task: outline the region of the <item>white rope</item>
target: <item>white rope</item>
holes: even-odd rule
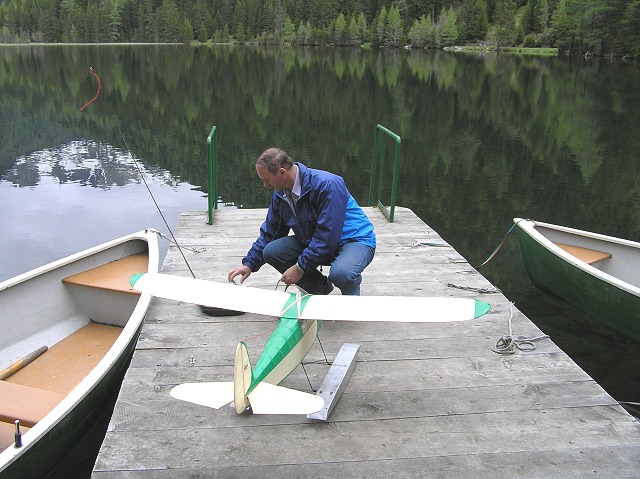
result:
[[[499,293],[503,292],[499,289],[495,288],[473,287],[457,285],[452,283],[448,283],[447,286],[450,287],[459,289],[463,290],[472,291],[482,294],[487,294]]]
[[[436,247],[452,247],[449,245],[444,243],[428,242],[419,242],[417,241],[413,243],[412,242],[411,247],[414,248],[421,246]]]
[[[520,337],[516,339],[513,339],[512,321],[513,319],[513,303],[510,302],[509,332],[509,336],[502,336],[492,348],[493,351],[499,354],[514,354],[517,350],[526,351],[532,351],[536,349],[536,344],[533,342],[540,340],[549,338],[549,335],[544,335],[533,338]]]
[[[177,242],[163,233],[153,228],[148,228],[147,231],[154,233],[167,240],[171,243],[182,249],[190,251],[194,253],[200,253],[206,251],[206,247],[192,247],[179,245]]]

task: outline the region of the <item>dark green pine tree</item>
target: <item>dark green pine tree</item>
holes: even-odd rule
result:
[[[489,26],[486,0],[465,0],[460,9],[458,15],[458,26],[459,40],[464,41],[484,40],[487,34]]]

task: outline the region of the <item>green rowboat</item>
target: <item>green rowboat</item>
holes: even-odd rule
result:
[[[580,309],[605,325],[640,343],[640,243],[632,241],[566,227],[530,220],[514,218],[525,271],[533,285]]]

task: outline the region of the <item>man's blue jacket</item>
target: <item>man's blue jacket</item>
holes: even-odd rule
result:
[[[376,239],[373,226],[354,198],[350,194],[342,177],[322,170],[308,168],[301,163],[296,162],[301,185],[301,194],[295,206],[295,215],[282,190],[275,190],[269,208],[266,219],[260,229],[260,234],[243,260],[241,261],[255,273],[265,262],[261,253],[268,242],[288,235],[292,229],[298,240],[307,245],[297,261],[302,269],[309,271],[321,265],[330,265],[339,246],[348,242],[357,241],[376,248]]]

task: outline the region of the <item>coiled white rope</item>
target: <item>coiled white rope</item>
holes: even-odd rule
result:
[[[549,338],[549,335],[544,335],[533,338],[528,338],[520,337],[516,339],[513,338],[512,322],[513,318],[513,302],[508,303],[510,307],[509,328],[509,335],[505,336],[502,336],[492,348],[493,351],[499,354],[514,354],[517,350],[526,351],[532,351],[536,349],[536,344],[533,342],[540,340]]]

